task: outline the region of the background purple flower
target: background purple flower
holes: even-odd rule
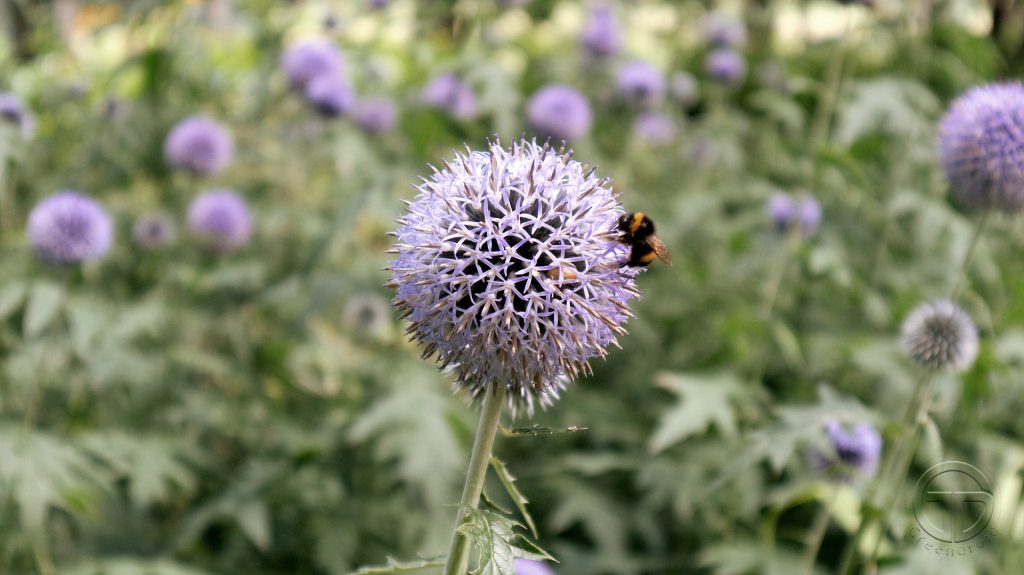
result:
[[[56,264],[76,264],[98,259],[109,250],[113,237],[113,227],[111,219],[101,205],[91,198],[77,191],[70,190],[56,193],[40,201],[30,212],[27,225],[28,242],[37,256],[45,261]]]
[[[633,124],[633,132],[636,137],[645,143],[654,146],[664,146],[674,141],[678,133],[678,128],[672,118],[664,114],[656,112],[645,112],[636,117]]]
[[[617,75],[617,90],[620,97],[633,103],[646,106],[657,104],[663,99],[666,87],[664,75],[656,68],[648,63],[641,61],[632,61],[619,68]]]
[[[507,150],[493,143],[488,150],[458,155],[419,186],[420,192],[399,224],[390,286],[396,289],[396,307],[411,321],[411,337],[425,345],[424,357],[436,354],[439,365],[456,370],[457,386],[480,398],[491,382],[507,386],[511,408],[532,411],[534,399],[548,405],[565,385],[565,378],[588,372],[587,359],[605,354],[605,349],[623,330],[620,325],[630,314],[626,302],[637,295],[633,280],[636,270],[622,266],[628,248],[615,240],[616,221],[623,213],[608,185],[579,162],[536,142],[520,141]]]
[[[252,223],[248,208],[244,200],[232,190],[214,190],[202,194],[193,200],[188,209],[187,222],[192,232],[215,249],[222,252],[230,252],[246,244],[251,237]]]
[[[544,562],[520,558],[515,559],[515,575],[555,575],[553,570]]]
[[[17,129],[24,138],[30,138],[34,135],[35,129],[35,118],[25,107],[19,97],[15,94],[8,92],[6,93],[0,93],[0,120],[4,121]]]
[[[200,175],[214,175],[224,170],[232,160],[234,149],[232,138],[227,129],[220,124],[205,117],[193,116],[178,123],[166,137],[164,150],[166,159],[173,167],[187,170]]]
[[[581,44],[589,54],[596,57],[606,57],[616,55],[621,50],[621,31],[617,20],[611,8],[603,5],[595,8],[591,13],[585,25],[581,35]]]
[[[746,40],[746,27],[742,21],[733,16],[721,11],[716,11],[709,14],[705,19],[703,25],[704,36],[709,45],[718,48],[736,48],[742,46]]]
[[[421,94],[421,101],[429,106],[443,110],[458,119],[470,119],[476,115],[477,111],[476,97],[471,87],[463,82],[453,73],[448,72],[437,76],[425,86]]]
[[[819,203],[813,197],[804,197],[800,203],[800,221],[802,233],[806,236],[812,235],[817,231],[822,219],[822,211]]]
[[[882,438],[878,431],[868,423],[862,422],[850,428],[845,427],[837,421],[833,420],[826,425],[826,435],[832,448],[831,452],[825,453],[815,450],[811,455],[812,465],[822,471],[828,471],[840,480],[850,482],[869,479],[876,473],[882,449]]]
[[[566,85],[554,84],[541,88],[530,99],[527,109],[527,118],[530,125],[540,136],[569,141],[580,138],[589,132],[592,120],[592,114],[589,102],[579,91]]]
[[[329,118],[335,118],[348,113],[355,103],[355,94],[351,87],[340,77],[323,75],[315,78],[307,84],[305,95],[307,102],[317,110],[323,116]]]
[[[939,157],[949,181],[954,199],[967,207],[980,209],[993,208],[1009,213],[1016,212],[1024,208],[1024,86],[1017,82],[974,87],[953,102],[939,126]]]
[[[744,80],[746,73],[746,63],[744,58],[739,54],[731,49],[721,48],[713,51],[706,57],[705,66],[706,71],[711,78],[728,85],[738,85]]]
[[[798,225],[802,234],[806,236],[813,235],[821,224],[822,212],[820,205],[814,198],[807,196],[798,201],[788,194],[776,193],[770,199],[768,205],[768,211],[776,230],[781,233],[788,232],[793,226]]]
[[[394,129],[397,121],[398,113],[397,107],[392,100],[382,97],[368,98],[359,102],[356,107],[354,115],[356,123],[366,134],[377,135],[389,132]]]
[[[157,213],[140,216],[133,224],[132,233],[133,240],[141,247],[148,250],[158,250],[173,244],[176,239],[176,232],[173,220],[165,214]]]
[[[339,50],[332,44],[324,40],[310,40],[295,45],[287,49],[283,54],[281,63],[290,84],[294,89],[305,90],[310,82],[314,79],[321,76],[341,77],[344,66],[344,60]]]
[[[690,73],[683,71],[673,73],[669,83],[669,92],[672,99],[685,107],[689,107],[695,104],[699,99],[699,88],[696,80]]]

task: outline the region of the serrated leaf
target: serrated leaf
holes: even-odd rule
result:
[[[388,565],[384,566],[376,566],[364,567],[350,573],[350,575],[386,575],[400,573],[408,573],[436,568],[443,567],[445,562],[444,558],[434,558],[408,562],[398,562],[392,559],[388,559]]]
[[[534,521],[527,509],[528,500],[518,489],[515,485],[516,480],[509,471],[505,463],[496,457],[492,457],[490,462],[500,480],[522,516],[534,538],[539,537]]]
[[[63,291],[61,287],[51,282],[36,282],[29,291],[28,302],[23,323],[23,333],[25,338],[32,338],[38,335],[50,325],[57,315],[61,305]]]
[[[724,436],[733,436],[736,432],[735,414],[731,403],[732,399],[742,392],[742,385],[739,379],[731,374],[696,376],[681,374],[662,373],[656,377],[657,383],[681,397],[679,403],[663,415],[649,443],[649,450],[653,453],[657,453],[695,434],[706,432],[713,422]]]
[[[515,558],[543,559],[552,560],[551,556],[514,532],[516,527],[523,527],[518,522],[497,513],[479,509],[465,508],[466,520],[457,530],[469,539],[472,546],[478,553],[477,567],[469,572],[473,575],[515,575]]]

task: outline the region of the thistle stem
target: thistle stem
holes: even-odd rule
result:
[[[833,492],[827,501],[823,501],[810,531],[806,542],[807,546],[804,557],[805,565],[805,573],[808,575],[814,575],[815,572],[816,560],[831,519],[830,514],[833,507],[839,491],[837,487],[833,487]]]
[[[957,298],[965,282],[978,247],[980,239],[988,221],[991,210],[985,209],[981,214],[977,221],[966,253],[959,273],[951,294],[950,300],[953,301]]]
[[[449,553],[443,571],[444,575],[465,575],[468,566],[469,556],[469,543],[467,538],[458,531],[465,519],[465,509],[477,509],[484,484],[505,399],[506,389],[505,385],[496,384],[488,386],[483,401],[482,410],[476,433],[468,471],[458,512]]]

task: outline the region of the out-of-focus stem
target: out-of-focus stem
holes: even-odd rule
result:
[[[506,386],[497,382],[488,387],[483,402],[482,410],[476,433],[465,484],[458,512],[449,553],[443,571],[444,575],[464,575],[468,567],[469,553],[469,543],[467,538],[458,531],[465,519],[465,508],[476,509],[478,506],[492,453],[493,446],[501,415],[506,393]]]
[[[983,232],[989,219],[990,208],[982,212],[977,221],[966,253],[957,278],[951,293],[950,300],[953,301],[957,298],[965,282],[978,247]]]

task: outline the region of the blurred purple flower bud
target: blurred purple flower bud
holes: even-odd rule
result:
[[[344,62],[341,52],[332,44],[324,40],[310,40],[295,45],[287,49],[282,56],[281,63],[287,77],[292,88],[304,91],[312,80],[321,76],[342,77]]]
[[[979,346],[977,330],[970,316],[956,304],[947,299],[921,304],[910,313],[904,321],[901,332],[902,344],[905,352],[916,363],[928,369],[934,370],[949,369],[955,372],[961,372],[969,368],[978,356]]]
[[[4,93],[0,93],[0,120],[16,128],[22,137],[27,139],[32,137],[35,132],[35,117],[26,109],[17,95],[9,92]]]
[[[232,160],[234,148],[230,133],[222,125],[206,117],[194,116],[181,121],[175,125],[166,138],[164,148],[165,156],[169,164],[176,168],[187,170],[199,175],[214,175],[224,170]]]
[[[697,103],[699,99],[699,89],[696,79],[690,74],[684,71],[680,71],[672,75],[669,86],[669,91],[672,98],[684,107],[689,107]]]
[[[109,249],[113,239],[113,225],[110,217],[100,204],[91,198],[77,191],[69,190],[56,193],[44,199],[34,206],[28,217],[27,230],[28,241],[38,258],[50,263],[65,265],[77,264],[101,258]]]
[[[472,88],[457,78],[454,73],[447,72],[437,76],[425,86],[421,94],[421,101],[427,105],[445,111],[455,118],[463,120],[470,119],[476,115],[477,111],[476,98]]]
[[[878,431],[868,423],[858,423],[851,429],[847,429],[837,421],[833,420],[826,425],[826,433],[832,449],[831,453],[811,452],[812,465],[822,471],[830,472],[841,481],[851,483],[871,479],[876,473],[882,449],[882,438]]]
[[[569,141],[581,138],[589,132],[592,120],[592,114],[589,102],[579,91],[566,85],[554,84],[543,87],[532,96],[527,106],[527,118],[529,123],[536,132],[543,137]]]
[[[664,114],[656,112],[645,112],[635,119],[633,125],[633,134],[640,140],[646,144],[656,147],[668,145],[674,141],[678,133],[678,129],[672,118]]]
[[[617,55],[621,48],[621,33],[619,24],[611,8],[603,5],[594,8],[582,32],[581,42],[586,51],[591,55],[597,57],[605,57]]]
[[[169,246],[175,242],[177,236],[173,220],[165,214],[157,213],[140,216],[133,224],[132,233],[133,240],[141,247],[147,250],[158,250]]]
[[[716,48],[739,48],[746,42],[746,27],[742,21],[724,12],[716,11],[709,14],[704,20],[703,27],[705,38],[709,45]]]
[[[307,84],[305,95],[307,102],[323,116],[327,118],[336,118],[348,113],[355,103],[355,93],[341,77],[323,75],[315,78]]]
[[[358,103],[355,110],[355,122],[366,134],[377,135],[383,134],[392,131],[397,123],[398,111],[393,101],[387,98],[381,97],[377,98],[368,98]]]
[[[813,197],[804,197],[800,204],[800,218],[801,230],[804,236],[811,236],[817,231],[822,219],[822,210],[819,203]]]
[[[189,206],[187,217],[188,226],[193,233],[215,250],[225,253],[235,250],[245,245],[251,237],[252,225],[251,217],[245,201],[237,194],[230,190],[214,190],[202,194],[194,199]]]
[[[630,102],[644,106],[651,106],[657,104],[663,99],[666,87],[664,75],[657,69],[644,61],[633,61],[619,68],[617,76],[617,89],[620,97]]]
[[[515,575],[555,575],[554,571],[544,562],[521,558],[517,558],[515,561]]]
[[[746,63],[744,58],[740,54],[730,49],[723,48],[712,51],[707,57],[705,63],[705,67],[708,74],[711,78],[725,84],[734,86],[742,83],[746,74]]]

